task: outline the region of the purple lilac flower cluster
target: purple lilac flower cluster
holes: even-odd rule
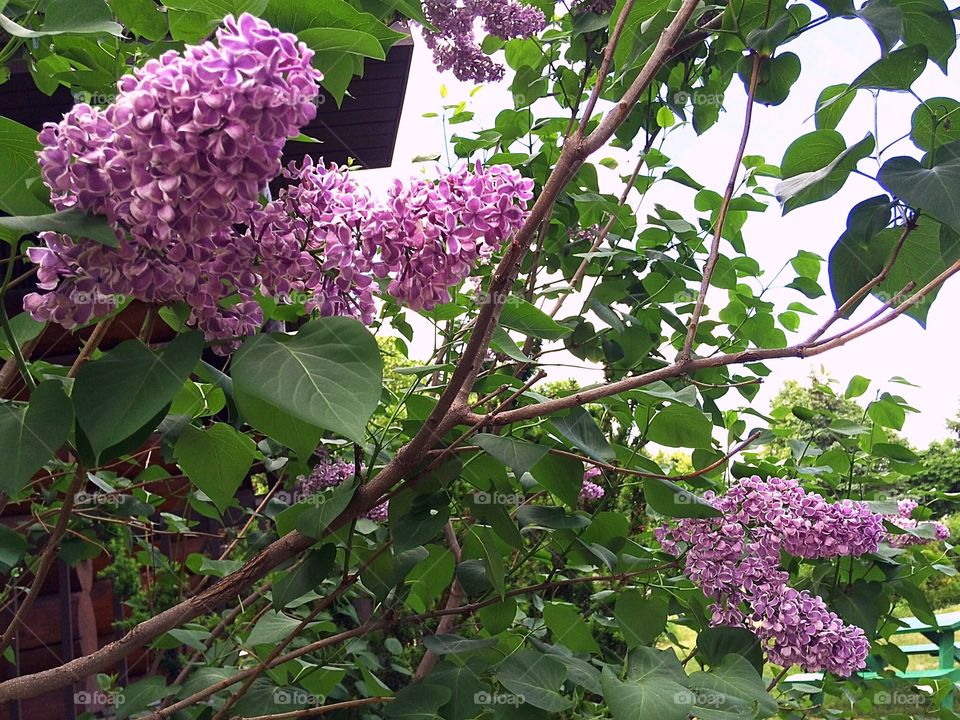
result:
[[[39,288],[55,292],[28,295],[23,304],[35,318],[73,327],[114,309],[109,299],[127,295],[153,304],[185,300],[191,308],[191,323],[201,327],[210,338],[231,338],[251,332],[259,325],[259,309],[253,298],[258,281],[251,269],[255,246],[239,241],[232,225],[245,222],[249,213],[257,208],[260,189],[279,172],[283,144],[315,116],[320,73],[311,67],[312,52],[303,42],[246,13],[238,19],[227,16],[214,41],[165,53],[119,81],[116,100],[103,110],[79,103],[57,124],[47,124],[40,135],[39,163],[57,210],[76,208],[106,216],[118,239],[119,248],[51,232],[41,234],[45,245],[28,251],[31,260],[39,265]]]
[[[435,183],[422,179],[412,179],[407,185],[395,180],[384,207],[374,214],[369,231],[362,234],[364,252],[373,262],[373,270],[378,277],[390,278],[388,292],[413,309],[430,309],[450,300],[449,287],[461,283],[479,262],[489,257],[525,220],[527,203],[533,198],[533,181],[525,178],[506,164],[483,169],[479,162],[473,170],[465,166],[445,174]]]
[[[343,460],[324,458],[314,466],[309,475],[298,477],[298,494],[308,496],[319,493],[326,489],[339,486],[344,482],[352,479],[355,475],[356,469],[354,464]],[[383,522],[388,518],[389,501],[385,501],[366,512],[362,517],[377,522]],[[364,472],[365,468],[361,465],[360,472]]]
[[[602,499],[605,494],[605,489],[591,480],[603,474],[599,468],[594,466],[589,468],[584,472],[582,486],[579,495],[580,501],[587,503],[596,501]]]
[[[457,169],[441,175],[437,183],[415,178],[406,184],[396,180],[385,203],[373,200],[369,191],[355,183],[345,168],[316,166],[307,158],[302,166],[291,165],[284,174],[295,182],[252,218],[249,234],[260,244],[267,269],[263,273],[264,293],[281,299],[291,294],[307,293],[306,309],[319,311],[321,315],[349,315],[368,323],[373,319],[375,278],[387,278],[387,292],[410,308],[429,310],[451,299],[449,288],[465,280],[476,265],[489,257],[526,219],[526,207],[533,194],[533,182],[506,165]]]
[[[582,13],[591,12],[600,15],[612,11],[616,4],[616,0],[580,0],[571,8],[575,12]]]
[[[935,521],[917,521],[911,516],[919,503],[911,499],[898,500],[898,511],[896,515],[887,516],[887,520],[898,527],[907,530],[914,530],[918,528],[932,528],[934,532],[934,538],[927,538],[909,533],[899,534],[887,533],[884,539],[890,546],[902,548],[918,544],[926,544],[934,540],[941,541],[950,538],[950,530],[942,523]]]
[[[423,29],[427,46],[432,49],[435,63],[441,71],[450,70],[459,80],[481,82],[502,80],[504,73],[504,67],[496,63],[481,49],[475,34],[476,20],[482,20],[484,30],[489,34],[505,39],[530,37],[543,30],[546,20],[541,10],[514,0],[424,0],[423,7],[427,18],[436,30]]]
[[[875,551],[884,535],[882,518],[863,503],[846,500],[831,504],[818,494],[805,492],[794,479],[753,477],[739,480],[722,496],[705,493],[705,498],[724,515],[720,518],[680,520],[674,527],[664,526],[654,531],[664,550],[678,557],[685,554],[685,575],[716,603],[711,606],[712,624],[739,626],[751,629],[761,640],[772,662],[785,666],[798,665],[808,671],[829,671],[845,677],[864,666],[870,644],[861,628],[846,624],[817,596],[788,586],[789,575],[781,567],[781,550],[805,559],[860,555]]]

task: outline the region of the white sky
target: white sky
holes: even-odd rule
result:
[[[827,369],[841,393],[851,375],[860,374],[875,380],[864,400],[877,388],[902,395],[921,412],[908,417],[903,434],[918,447],[946,435],[945,420],[954,416],[960,405],[960,381],[956,314],[960,308],[960,281],[945,286],[930,312],[926,331],[910,318],[901,317],[872,334],[810,360],[788,359],[768,363],[773,371],[753,404],[758,411],[767,411],[771,398],[786,379],[805,379],[811,370]],[[787,102],[776,108],[756,107],[747,154],[758,154],[777,165],[791,139],[814,129],[812,114],[819,91],[826,85],[850,81],[879,57],[879,45],[861,21],[835,21],[807,33],[784,48],[801,56],[804,69]],[[459,83],[450,73],[439,74],[432,64],[430,52],[417,40],[393,168],[362,173],[365,183],[381,191],[389,179],[423,172],[423,166],[411,163],[413,157],[442,154],[444,142],[440,119],[423,119],[424,112],[440,112],[441,105],[466,101],[477,116],[474,122],[453,127],[459,133],[490,126],[498,111],[512,105],[507,82],[486,86],[471,99],[469,95],[475,85]],[[826,257],[845,226],[847,212],[856,202],[881,193],[881,188],[868,179],[853,174],[842,191],[828,201],[795,210],[782,219],[776,203],[764,214],[753,213],[743,229],[748,251],[770,277],[802,248]],[[699,139],[688,125],[669,134],[662,150],[701,183],[722,194],[739,139],[745,99],[742,83],[734,77],[720,121]],[[907,132],[916,101],[906,93],[883,93],[880,98],[880,148]],[[639,195],[632,202],[641,224],[656,200],[693,218],[693,192],[671,182],[659,183],[638,208]],[[812,301],[792,290],[774,291],[768,295],[780,308],[797,299],[820,313],[787,337],[793,342],[812,330],[833,308],[824,261],[820,281],[828,295]],[[839,127],[849,146],[873,129],[873,97],[861,90]],[[564,352],[549,355],[553,362],[580,366],[547,368],[551,379],[575,377],[585,384],[601,380],[600,374]],[[914,88],[922,98],[956,94],[956,80],[950,81],[931,63]],[[420,322],[411,354],[425,360],[434,344],[429,324]],[[601,170],[602,190],[619,195],[622,187],[617,173]],[[886,152],[885,158],[900,154],[919,154],[908,138]],[[600,151],[592,161],[610,155],[621,160],[620,172],[628,174],[633,164],[621,153]],[[852,321],[866,317],[880,305],[872,297],[865,302]],[[721,308],[726,291],[713,288],[707,302]],[[887,382],[892,376],[901,376],[921,387],[916,388]],[[877,165],[866,159],[859,168],[874,175]],[[740,396],[731,392],[723,399],[730,407]],[[954,78],[960,69],[956,56],[949,66]],[[790,281],[795,274],[788,269],[777,286]],[[577,303],[572,298],[564,309],[569,313],[576,311]],[[555,115],[558,108],[549,101],[543,111]],[[448,87],[448,98],[441,99],[440,85]]]

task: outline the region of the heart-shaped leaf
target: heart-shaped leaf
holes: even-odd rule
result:
[[[254,427],[285,442],[301,429],[321,428],[338,433],[356,442],[363,442],[366,423],[377,407],[382,389],[382,365],[379,349],[373,337],[359,321],[343,317],[327,317],[308,322],[294,335],[276,334],[255,336],[247,339],[234,357],[232,371],[235,395],[240,413]]]
[[[892,158],[884,163],[878,175],[879,182],[892,193],[916,209],[920,209],[960,233],[960,139],[937,148],[932,159],[927,155],[922,163],[911,157],[904,156]]]
[[[52,458],[68,437],[73,418],[73,409],[59,382],[50,380],[42,383],[32,392],[29,404],[24,409],[9,403],[0,403],[0,457],[4,458],[0,465],[0,490],[12,497],[17,494],[43,464]]]

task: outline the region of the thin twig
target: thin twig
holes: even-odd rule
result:
[[[681,364],[690,359],[699,324],[704,308],[707,294],[719,259],[721,238],[728,212],[737,184],[737,180],[751,130],[754,102],[762,58],[760,54],[754,52],[742,133],[728,182],[718,214],[714,230],[713,240],[704,270],[700,288],[683,346],[679,358]]]

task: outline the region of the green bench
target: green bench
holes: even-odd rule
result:
[[[960,611],[936,615],[937,627],[932,626],[914,617],[898,619],[902,625],[893,634],[893,636],[919,633],[924,636],[929,642],[919,644],[900,646],[900,650],[909,656],[929,655],[938,656],[938,665],[937,669],[895,671],[896,678],[913,684],[923,680],[950,680],[956,683],[960,682],[960,666],[956,665],[960,657],[960,643],[956,642],[955,635],[960,629]],[[798,673],[785,678],[783,682],[794,687],[806,685],[819,689],[824,677],[823,673]],[[867,669],[856,673],[856,677],[867,680],[881,678],[879,671],[883,669],[884,663],[875,656],[867,659]],[[945,705],[949,707],[952,703],[952,697],[948,697]]]

